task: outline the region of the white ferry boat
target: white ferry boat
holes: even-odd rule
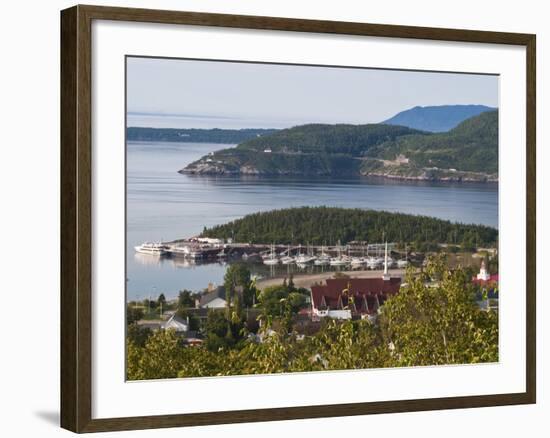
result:
[[[161,256],[167,254],[167,248],[161,243],[156,243],[146,242],[134,247],[135,251],[139,253],[152,255]]]

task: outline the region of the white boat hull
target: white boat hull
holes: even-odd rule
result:
[[[325,266],[330,264],[330,260],[315,260],[314,263],[314,265],[319,266]]]
[[[152,250],[142,249],[142,248],[138,246],[134,247],[134,248],[137,253],[150,255],[157,256],[161,256],[166,254],[166,251],[162,250]]]
[[[266,265],[275,265],[279,264],[279,260],[277,259],[266,259],[262,262]]]

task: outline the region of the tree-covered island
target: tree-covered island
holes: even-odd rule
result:
[[[201,236],[225,239],[231,239],[236,242],[259,243],[333,245],[339,243],[343,245],[353,241],[381,242],[385,240],[402,244],[417,243],[451,244],[460,245],[466,248],[496,246],[498,239],[498,230],[489,226],[456,223],[431,217],[383,211],[330,207],[300,207],[254,213],[228,223],[204,229]]]

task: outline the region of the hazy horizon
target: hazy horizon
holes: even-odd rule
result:
[[[310,123],[347,124],[379,123],[392,117],[397,113],[419,106],[466,105],[483,105],[498,109],[498,76],[479,74],[391,70],[360,68],[304,66],[296,65],[245,63],[241,62],[127,57],[127,118],[129,127],[152,127],[208,129],[283,128]]]

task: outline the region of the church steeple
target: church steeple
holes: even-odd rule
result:
[[[382,278],[386,281],[390,280],[390,276],[388,272],[388,249],[387,240],[385,243],[385,248],[384,267],[384,272]]]
[[[479,273],[477,275],[477,279],[480,280],[484,281],[488,281],[491,277],[490,273],[486,270],[485,261],[486,260],[482,259]]]

